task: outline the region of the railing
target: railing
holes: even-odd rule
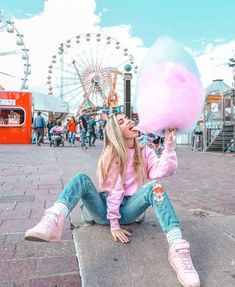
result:
[[[210,102],[208,96],[208,103],[207,101],[204,108],[203,123],[203,150],[206,151],[209,149],[211,150],[220,148],[223,153],[232,145],[234,145],[235,139],[235,121],[234,123],[235,115],[235,103],[234,92],[228,91],[230,92],[222,93],[221,91],[221,100],[217,103],[215,100]],[[231,132],[227,126],[233,126],[233,139],[230,143]]]
[[[210,146],[223,129],[223,120],[211,120],[205,123],[206,127],[207,138],[206,145],[206,149]]]

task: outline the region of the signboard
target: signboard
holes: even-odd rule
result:
[[[212,96],[208,96],[207,101],[209,103],[217,103],[221,102],[221,96],[211,95]]]
[[[132,78],[132,74],[128,73],[124,73],[124,80],[131,80]]]
[[[16,104],[16,100],[14,99],[0,99],[0,105],[7,106],[15,106]]]

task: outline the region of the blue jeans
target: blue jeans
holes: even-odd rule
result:
[[[76,133],[74,132],[69,132],[69,142],[70,144],[74,144],[75,142]]]
[[[181,227],[166,191],[158,199],[153,192],[153,188],[156,182],[150,182],[142,187],[130,197],[125,197],[120,207],[120,211],[121,217],[119,221],[120,224],[129,224],[135,222],[138,217],[143,214],[150,205],[153,207],[155,215],[164,233],[175,227]],[[107,195],[105,192],[99,193],[96,189],[91,180],[86,174],[79,173],[71,179],[57,198],[57,202],[61,202],[65,204],[70,211],[76,206],[80,199],[81,199],[95,222],[102,225],[108,225],[110,221],[106,218],[107,210],[106,199]]]
[[[81,131],[81,147],[87,146],[86,145],[87,131]]]
[[[96,136],[95,131],[90,130],[89,133],[89,146],[94,145],[96,138]]]

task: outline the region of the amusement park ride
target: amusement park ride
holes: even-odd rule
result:
[[[90,112],[96,112],[104,110],[109,111],[124,111],[127,113],[126,107],[130,107],[130,96],[132,73],[135,77],[138,68],[135,63],[134,57],[129,52],[127,48],[114,38],[100,34],[101,33],[93,34],[88,33],[78,35],[72,39],[67,40],[65,43],[60,44],[57,54],[52,56],[52,60],[49,66],[47,80],[49,96],[54,96],[70,104],[70,112],[75,113],[85,108]],[[5,20],[1,13],[0,16],[0,29],[1,43],[4,43],[4,51],[0,51],[0,128],[1,132],[0,143],[30,143],[32,130],[31,126],[32,120],[32,96],[30,92],[26,92],[28,77],[30,70],[28,51],[25,46],[22,33],[21,35],[12,20]]]
[[[57,54],[53,55],[49,66],[47,79],[48,89],[48,95],[54,95],[70,103],[70,108],[72,112],[86,108],[92,112],[105,109],[110,110],[121,110],[124,104],[124,87],[123,78],[124,77],[123,68],[127,72],[132,71],[134,75],[137,73],[137,68],[134,58],[127,48],[121,45],[121,43],[112,37],[103,35],[99,33],[95,34],[88,33],[86,34],[81,34],[60,44]]]
[[[0,10],[0,39],[1,43],[0,54],[0,90],[27,90],[27,85],[28,77],[30,74],[30,68],[28,50],[25,45],[23,36],[16,27],[15,23],[13,21],[5,19]]]
[[[31,93],[26,91],[28,87],[27,86],[28,77],[30,74],[30,68],[28,50],[24,44],[23,35],[18,30],[13,21],[5,19],[0,10],[0,41],[1,45],[0,52],[0,136],[0,143],[4,144],[15,143],[27,144],[31,143],[31,138],[32,130],[31,126],[32,122],[32,102]]]

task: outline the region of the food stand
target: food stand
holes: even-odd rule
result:
[[[32,122],[32,97],[30,92],[0,91],[0,144],[31,144]]]

